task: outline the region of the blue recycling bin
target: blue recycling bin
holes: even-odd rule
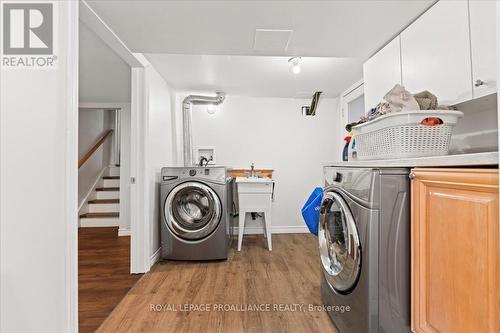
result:
[[[318,234],[318,229],[320,214],[320,210],[321,204],[323,197],[323,189],[320,187],[316,187],[307,200],[302,209],[302,215],[305,222],[308,228],[311,233],[317,236]]]

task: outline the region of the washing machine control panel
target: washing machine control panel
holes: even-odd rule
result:
[[[195,177],[198,178],[217,181],[224,182],[227,176],[227,171],[225,167],[167,167],[163,168],[162,167],[161,176],[162,181],[173,181],[178,179],[191,178]]]

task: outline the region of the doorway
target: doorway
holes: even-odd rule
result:
[[[79,45],[79,96],[78,155],[79,159],[78,180],[78,304],[78,324],[80,332],[94,332],[140,277],[131,271],[131,202],[130,198],[131,138],[132,68],[98,33],[99,29],[82,21],[86,16],[84,9],[86,4],[82,2],[80,6]]]

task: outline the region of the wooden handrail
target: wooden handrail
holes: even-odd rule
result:
[[[91,149],[79,160],[78,164],[78,168],[80,168],[94,153],[106,140],[113,132],[113,130],[111,129],[107,131]]]

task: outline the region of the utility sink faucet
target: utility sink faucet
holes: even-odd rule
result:
[[[250,177],[256,177],[255,166],[254,168],[254,163],[251,164]]]
[[[244,172],[248,178],[250,178],[254,177],[256,178],[260,176],[258,175],[262,173],[260,171],[256,171],[255,168],[254,163],[252,163],[250,167],[250,171],[244,171]]]

